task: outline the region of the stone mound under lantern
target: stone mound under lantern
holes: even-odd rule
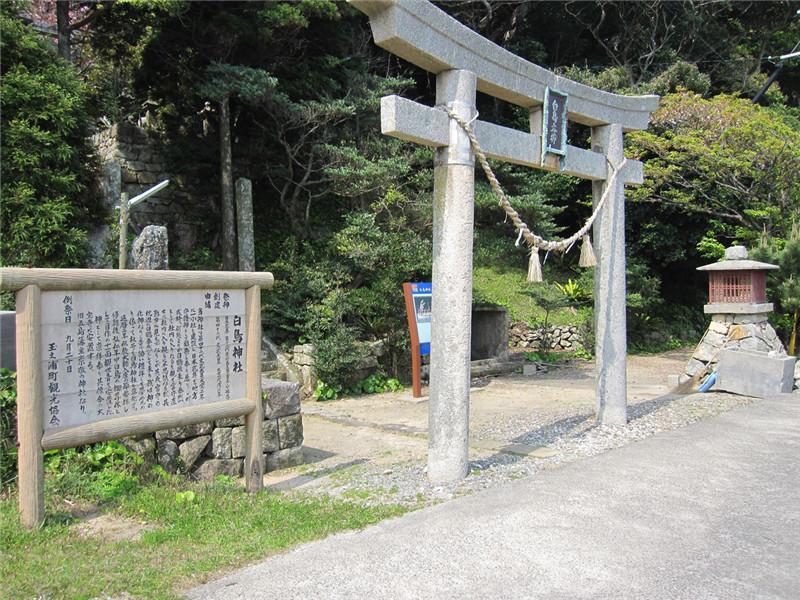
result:
[[[709,326],[693,354],[680,378],[680,383],[685,383],[703,370],[712,371],[716,367],[722,351],[737,350],[771,356],[786,357],[786,350],[768,320],[768,315],[773,309],[773,304],[766,301],[766,272],[780,268],[771,264],[749,260],[746,248],[742,246],[733,246],[726,249],[724,260],[697,268],[709,273],[709,303],[704,306],[704,313],[713,315]]]

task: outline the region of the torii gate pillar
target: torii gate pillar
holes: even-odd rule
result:
[[[597,257],[594,282],[595,314],[596,400],[597,420],[604,425],[623,425],[627,423],[626,328],[626,273],[624,180],[617,178],[603,208],[598,215],[594,225],[594,240]],[[624,159],[623,130],[621,125],[611,124],[592,128],[592,151],[603,154],[611,164],[620,165]],[[593,181],[593,198],[595,204],[599,201],[607,186],[606,180]]]
[[[448,482],[462,479],[468,472],[469,407],[473,229],[474,215],[474,157],[468,137],[455,121],[450,120],[449,145],[437,148],[434,167],[433,218],[432,314],[430,383],[428,476],[433,482]],[[467,121],[472,120],[476,112],[476,75],[466,70],[448,70],[438,74],[436,80],[436,104],[446,106]]]

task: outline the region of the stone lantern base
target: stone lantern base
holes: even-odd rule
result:
[[[707,366],[712,372],[718,361],[720,352],[723,348],[733,350],[738,349],[766,354],[772,352],[780,356],[786,356],[785,348],[767,319],[767,313],[754,313],[750,314],[713,314],[711,322],[702,339],[695,349],[683,373],[679,379],[679,383],[686,383]]]

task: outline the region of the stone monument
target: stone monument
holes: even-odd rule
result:
[[[154,270],[166,270],[169,268],[168,263],[168,237],[167,228],[163,226],[152,225],[148,225],[134,241],[132,247],[132,256],[135,269]]]

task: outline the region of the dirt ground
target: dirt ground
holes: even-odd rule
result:
[[[421,399],[413,399],[411,389],[399,392],[350,397],[328,402],[307,401],[303,403],[304,455],[307,463],[304,467],[268,474],[264,483],[275,488],[301,488],[323,476],[357,465],[364,468],[390,470],[398,464],[425,461],[427,450],[428,402],[425,388]],[[551,456],[555,451],[545,445],[524,443],[515,432],[514,424],[535,418],[543,422],[555,423],[577,414],[590,415],[594,410],[594,363],[585,361],[574,361],[567,365],[550,366],[548,372],[529,377],[516,374],[487,379],[476,383],[471,392],[470,411],[470,460],[477,460],[500,451],[540,458]],[[670,390],[670,383],[686,364],[692,349],[681,349],[654,355],[628,357],[629,406],[665,397]]]

